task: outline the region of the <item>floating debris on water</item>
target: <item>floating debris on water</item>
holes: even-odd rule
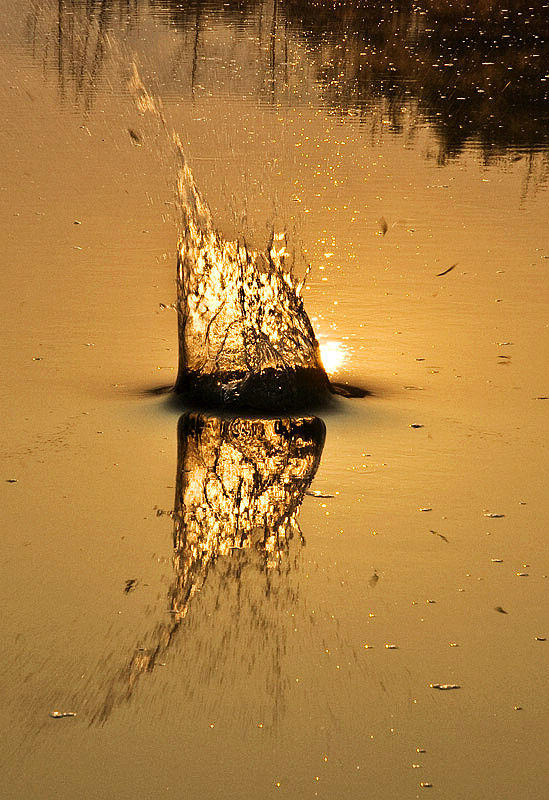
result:
[[[411,428],[417,429],[425,427],[423,426],[425,425],[418,423],[412,423],[408,426]]]
[[[459,647],[459,644],[455,642],[450,642],[449,645],[451,647],[456,648],[454,647]]]
[[[383,237],[387,234],[389,227],[388,229],[388,224],[384,217],[383,217],[379,220],[380,232]]]
[[[496,513],[486,512],[484,514],[485,517],[493,519],[501,518],[505,517],[505,514],[500,513]]]
[[[514,706],[514,710],[517,711],[522,711],[523,709],[523,707],[521,706]]]
[[[132,141],[135,145],[140,146],[142,143],[142,138],[139,133],[137,133],[134,129],[128,128],[128,132]]]
[[[540,636],[536,636],[535,639],[537,641],[543,642],[547,641],[547,638],[545,637]]]
[[[371,588],[375,588],[379,580],[379,576],[375,570],[373,574],[371,577],[368,582],[368,583]]]
[[[137,579],[129,579],[125,581],[124,593],[129,593],[134,590],[137,586],[138,582]]]
[[[441,272],[436,274],[437,277],[440,277],[445,275],[452,271],[457,265],[458,262],[455,263],[445,270]]]
[[[13,478],[9,478],[5,480],[5,482],[10,483],[17,483],[17,479]]]
[[[423,788],[432,788],[433,786],[434,785],[430,782],[420,782],[420,787]]]
[[[78,713],[74,712],[62,711],[55,710],[50,712],[49,711],[49,716],[56,719],[63,718],[76,717]]]
[[[519,577],[528,577],[529,575],[529,573],[525,572],[518,572],[515,574]]]
[[[493,563],[503,563],[503,559],[499,558],[492,558],[491,561]]]
[[[429,684],[431,688],[443,691],[452,690],[456,690],[461,688],[461,686],[457,684],[442,684],[437,683],[433,684]]]
[[[437,531],[430,529],[430,533],[437,536],[447,543],[449,542],[448,538],[444,535],[440,533]]]
[[[498,606],[493,609],[499,613],[503,614],[507,614],[509,613],[500,606]]]
[[[394,650],[399,649],[399,646],[395,644],[392,644],[386,643],[385,646],[386,649]]]
[[[418,747],[417,749],[416,747],[416,752],[419,753],[425,753],[427,752],[425,748]]]
[[[418,510],[421,512],[427,512],[432,511],[432,507],[420,507]]]
[[[333,494],[325,493],[321,491],[317,490],[313,490],[305,492],[306,495],[311,496],[317,498],[332,498],[336,495]]]

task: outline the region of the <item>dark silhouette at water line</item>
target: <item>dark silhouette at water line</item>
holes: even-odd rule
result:
[[[97,692],[79,707],[89,705],[89,714],[95,722],[105,722],[117,705],[130,699],[141,676],[164,664],[172,649],[177,660],[176,672],[183,668],[187,650],[174,646],[177,638],[191,637],[196,644],[192,651],[204,662],[192,669],[199,670],[202,682],[212,679],[222,670],[230,671],[229,653],[242,653],[251,660],[246,670],[251,672],[264,651],[271,673],[259,675],[273,706],[280,702],[283,691],[280,660],[285,648],[283,619],[290,618],[300,598],[292,577],[294,562],[305,543],[298,522],[299,508],[318,468],[325,439],[325,424],[316,417],[270,419],[220,418],[199,413],[186,413],[179,419],[177,469],[174,509],[168,513],[173,518],[173,578],[167,594],[169,621],[161,622],[144,636],[125,666],[107,683],[107,692],[97,709]],[[209,639],[198,644],[206,617],[218,618],[215,628],[223,644],[220,649]],[[230,647],[231,638],[245,637],[248,647]],[[234,607],[229,624],[223,614],[227,607]]]

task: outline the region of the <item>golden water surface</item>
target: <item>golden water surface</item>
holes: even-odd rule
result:
[[[0,175],[2,374],[0,593],[2,612],[2,797],[35,798],[329,799],[437,797],[446,800],[541,798],[547,794],[549,612],[548,475],[549,352],[549,7],[540,2],[368,2],[102,0],[0,0]],[[177,372],[176,263],[178,220],[171,131],[178,133],[198,185],[222,233],[263,249],[274,231],[286,230],[299,270],[311,265],[303,295],[332,380],[369,389],[365,399],[336,398],[332,408],[277,420],[223,419],[176,407],[152,389],[174,383]],[[130,85],[134,66],[166,118],[165,128],[137,106]]]

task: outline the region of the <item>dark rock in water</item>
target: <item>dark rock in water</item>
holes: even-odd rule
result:
[[[329,399],[330,385],[324,372],[319,368],[298,368],[279,370],[268,368],[258,373],[233,371],[229,373],[205,374],[184,371],[178,378],[175,391],[182,394],[189,404],[212,408],[272,410],[276,411],[295,408],[316,408],[326,405]]]

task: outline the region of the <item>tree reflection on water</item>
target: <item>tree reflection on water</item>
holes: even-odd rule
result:
[[[284,105],[320,86],[322,102],[336,113],[354,111],[364,120],[397,132],[428,123],[438,135],[441,162],[459,154],[470,140],[481,143],[487,159],[507,149],[543,149],[549,145],[548,102],[549,15],[533,8],[529,0],[511,0],[504,8],[490,0],[469,4],[463,1],[429,0],[420,5],[409,0],[372,0],[368,2],[280,0],[234,0],[228,3],[197,0],[183,4],[168,0],[105,0],[83,3],[78,0],[62,0],[34,6],[26,26],[33,49],[49,68],[58,70],[61,94],[70,100],[71,94],[89,109],[101,80],[112,80],[104,65],[115,49],[114,37],[129,44],[131,50],[148,47],[139,37],[139,26],[147,16],[176,32],[177,44],[160,57],[169,75],[157,89],[187,97],[214,95],[230,87],[231,94]]]

